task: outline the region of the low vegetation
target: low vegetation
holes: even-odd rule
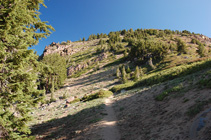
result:
[[[193,117],[199,113],[203,110],[205,106],[211,103],[211,99],[207,99],[209,100],[197,101],[196,101],[194,105],[190,107],[188,111],[187,112],[187,113],[189,117]]]
[[[160,94],[155,97],[155,100],[160,101],[162,101],[173,92],[178,92],[182,90],[183,89],[183,85],[182,84],[178,84],[180,85],[175,86],[164,91]]]
[[[111,91],[101,90],[98,92],[93,94],[87,95],[86,95],[80,100],[85,102],[88,101],[93,100],[98,98],[102,98],[112,96],[113,94]]]

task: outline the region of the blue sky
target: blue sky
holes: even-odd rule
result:
[[[50,25],[54,27],[56,31],[51,34],[47,39],[40,40],[39,44],[31,48],[36,50],[39,56],[41,55],[46,45],[48,45],[52,42],[60,42],[69,40],[76,41],[84,37],[87,39],[90,34],[104,33],[108,33],[111,31],[116,31],[133,28],[134,30],[138,28],[147,29],[153,28],[154,29],[188,30],[192,32],[203,34],[211,38],[211,0],[44,0],[47,8],[41,7],[40,12],[42,13],[40,17],[42,21],[48,21]]]

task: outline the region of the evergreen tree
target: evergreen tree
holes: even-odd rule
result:
[[[144,73],[141,67],[139,69],[140,76],[143,76],[144,74]]]
[[[185,43],[185,41],[184,43],[181,39],[177,39],[177,51],[180,53],[186,53],[187,51],[187,47]]]
[[[131,70],[129,66],[127,66],[127,68],[126,72],[129,73],[131,72]]]
[[[135,70],[134,77],[134,81],[138,81],[140,77],[140,73],[139,68],[137,65]]]
[[[55,101],[54,94],[55,87],[54,86],[55,81],[54,80],[54,76],[52,76],[51,80],[52,78],[51,83],[51,97],[50,101],[53,102]]]
[[[204,57],[206,54],[206,50],[203,44],[200,44],[198,47],[197,53],[202,57]]]
[[[157,68],[153,65],[152,59],[151,57],[148,61],[149,66],[153,69]]]
[[[97,35],[97,39],[100,39],[100,36],[98,32]]]
[[[117,78],[120,78],[121,74],[120,70],[121,69],[117,68],[116,73]]]
[[[88,39],[88,41],[91,41],[93,37],[93,35],[90,35]]]
[[[103,34],[103,38],[107,38],[109,36],[107,34]]]
[[[46,75],[47,77],[47,79],[51,79],[51,74],[55,75],[55,79],[57,80],[53,82],[58,86],[64,85],[63,84],[64,80],[66,79],[67,73],[66,66],[66,62],[65,58],[56,53],[54,54],[50,54],[46,56],[45,56],[41,62],[42,62],[46,65],[47,65],[52,69],[51,73],[48,74],[50,75]],[[47,86],[46,89],[47,90],[48,90]]]
[[[42,22],[39,17],[40,14],[39,11],[40,4],[44,5],[42,0],[31,1],[25,0],[0,0],[1,5],[0,8],[0,75],[0,126],[5,134],[5,139],[20,139],[30,133],[30,129],[28,127],[27,122],[31,120],[30,114],[31,110],[42,98],[43,91],[40,91],[36,88],[37,86],[36,80],[38,79],[38,72],[40,68],[39,62],[37,61],[38,57],[32,50],[28,50],[28,47],[32,46],[37,44],[40,38],[45,38],[52,32],[49,30],[54,30],[51,26],[46,24],[46,22]]]
[[[82,41],[84,42],[85,41],[85,37],[84,36]]]
[[[127,83],[128,79],[127,80],[127,75],[125,70],[125,66],[123,66],[122,71],[122,83]]]
[[[125,29],[121,31],[121,35],[125,35],[127,32]]]
[[[54,74],[53,73],[53,71],[52,67],[49,66],[41,62],[40,61],[41,68],[39,72],[40,72],[38,82],[39,80],[39,89],[44,89],[46,94],[49,90],[48,86],[49,88],[49,83],[50,75]]]

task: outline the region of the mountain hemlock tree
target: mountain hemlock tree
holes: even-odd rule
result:
[[[127,83],[128,79],[127,80],[127,75],[125,70],[125,66],[123,66],[122,71],[122,83]]]
[[[39,11],[40,4],[44,6],[43,0],[36,0],[31,1],[27,0],[0,0],[1,5],[0,8],[0,131],[4,131],[4,139],[21,139],[31,132],[27,124],[31,119],[30,115],[29,115],[33,107],[41,100],[43,90],[38,90],[36,80],[38,79],[39,63],[37,60],[38,56],[34,52],[33,50],[29,50],[27,48],[37,44],[40,38],[46,38],[51,32],[51,30],[54,30],[52,26],[45,24],[48,22],[42,22],[39,17],[40,14]]]
[[[134,73],[134,81],[138,81],[140,77],[140,73],[139,68],[137,65]]]
[[[56,85],[55,89],[56,88],[57,88],[61,86],[66,78],[67,75],[66,62],[65,58],[56,53],[52,54],[49,54],[45,56],[41,62],[45,64],[46,65],[51,68],[52,72],[51,70],[50,73],[46,75],[46,83],[45,88],[47,93],[49,91],[48,86],[51,86],[52,88],[52,83],[53,83],[54,83],[54,87]],[[51,82],[51,83],[50,85],[49,79],[52,80],[51,74],[52,75],[54,75],[54,82]]]
[[[197,53],[202,57],[205,57],[206,55],[206,50],[203,44],[200,44],[198,47]]]
[[[149,66],[154,70],[156,68],[153,64],[151,56],[150,59],[148,61]]]
[[[143,76],[144,74],[144,73],[141,67],[139,69],[140,76]]]
[[[121,74],[120,70],[121,69],[117,68],[116,73],[117,78],[120,78]]]
[[[129,73],[131,72],[131,70],[129,66],[127,66],[127,68],[126,72]]]
[[[185,43],[185,42],[180,39],[177,39],[177,51],[180,53],[186,53],[187,51],[187,47]]]
[[[51,79],[51,86],[52,84],[51,89],[51,97],[50,102],[54,102],[56,99],[54,97],[54,89],[55,91],[54,82],[55,84],[54,80],[54,76],[52,76]]]

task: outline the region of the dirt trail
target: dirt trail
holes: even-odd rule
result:
[[[112,100],[113,97],[112,97],[105,99],[105,109],[107,114],[102,121],[102,125],[101,123],[102,129],[101,133],[103,140],[120,140],[120,136],[117,126],[117,119],[114,111],[112,105],[113,101]]]

